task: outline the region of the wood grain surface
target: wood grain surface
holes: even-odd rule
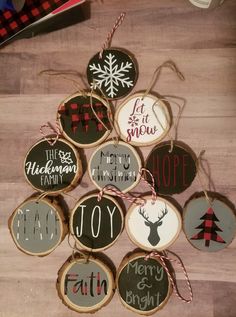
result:
[[[32,144],[40,138],[39,127],[48,121],[55,122],[57,108],[60,102],[75,90],[72,84],[59,78],[38,76],[39,71],[50,68],[61,70],[77,70],[84,78],[88,61],[101,47],[110,28],[121,11],[125,11],[127,15],[122,25],[117,31],[113,39],[113,46],[126,48],[135,54],[139,64],[139,79],[133,92],[146,88],[156,67],[166,60],[173,59],[187,78],[183,83],[170,70],[164,70],[155,88],[159,94],[183,97],[188,101],[179,126],[178,138],[190,145],[198,155],[202,148],[206,150],[206,157],[210,163],[212,176],[217,191],[225,195],[235,204],[236,200],[236,32],[236,0],[226,0],[222,6],[213,10],[202,10],[191,5],[188,0],[106,0],[91,2],[91,18],[79,24],[57,31],[30,39],[19,40],[0,50],[0,140],[1,144],[0,179],[0,317],[42,317],[67,317],[78,315],[67,309],[58,298],[55,285],[58,270],[72,252],[66,240],[51,254],[44,258],[31,257],[22,253],[15,247],[7,227],[7,221],[15,207],[34,192],[25,181],[22,166],[25,154]],[[210,317],[236,317],[236,238],[226,250],[211,254],[201,252],[193,248],[182,233],[171,249],[179,255],[185,263],[193,287],[194,299],[191,304],[185,304],[173,295],[165,307],[155,316]],[[125,255],[135,248],[124,231],[117,243],[105,252],[117,267]],[[126,317],[136,315],[123,307],[116,293],[110,304],[96,313],[97,316]],[[77,198],[95,189],[85,172],[81,183],[71,194]],[[190,188],[174,198],[182,205],[196,191],[202,190],[197,178]],[[176,267],[180,290],[187,295],[183,273]],[[71,197],[64,196],[71,209],[75,203]],[[94,149],[81,151],[88,160]],[[150,151],[151,147],[141,149],[144,159]],[[143,185],[139,185],[134,191],[147,191]],[[174,115],[177,110],[173,107]]]

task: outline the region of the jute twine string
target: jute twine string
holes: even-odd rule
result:
[[[73,244],[71,243],[70,238],[72,236],[74,238],[73,235],[70,232],[67,237],[68,239],[68,244],[72,250],[72,259],[76,262],[80,262],[78,261],[81,257],[84,258],[86,265],[89,261],[89,257],[90,259],[91,252],[88,253],[81,250],[77,247],[77,244],[75,240],[76,239],[73,239]]]
[[[191,285],[187,272],[183,263],[179,257],[174,253],[170,251],[165,251],[166,254],[170,253],[176,257],[176,259],[172,258],[171,257],[167,255],[163,255],[155,251],[153,251],[145,257],[146,261],[152,257],[159,259],[163,266],[168,276],[174,291],[175,295],[182,301],[186,303],[191,303],[193,299],[193,294]],[[189,291],[189,295],[190,293],[189,299],[184,298],[180,293],[178,289],[176,280],[172,275],[167,265],[166,261],[170,262],[175,263],[180,266],[184,273],[185,278]]]
[[[113,26],[110,32],[109,32],[105,41],[104,44],[103,44],[99,54],[99,57],[101,60],[104,50],[109,48],[111,44],[112,39],[114,34],[117,29],[122,23],[125,17],[126,13],[124,12],[122,12],[118,17]]]
[[[97,200],[100,202],[105,192],[110,192],[115,194],[119,197],[126,200],[139,206],[143,206],[146,204],[146,200],[144,198],[140,197],[134,197],[127,193],[124,193],[122,192],[117,188],[113,185],[107,185],[103,187],[98,194]],[[155,183],[154,178],[151,172],[148,170],[144,168],[141,168],[139,172],[140,176],[141,176],[141,180],[151,188],[152,196],[152,204],[154,204],[155,203],[157,199],[157,195],[155,189]],[[152,181],[151,185],[145,178],[144,179],[143,172],[148,173],[150,176]]]
[[[61,134],[60,126],[59,125],[58,121],[56,121],[55,126],[52,123],[48,122],[40,127],[40,132],[44,140],[45,140],[51,145],[49,146],[54,146],[55,144],[58,140]],[[51,136],[46,133],[45,132],[46,129],[51,131],[53,135],[56,135],[53,137]]]

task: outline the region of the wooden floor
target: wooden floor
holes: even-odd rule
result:
[[[1,143],[0,200],[0,317],[66,317],[77,315],[65,307],[57,296],[55,285],[58,270],[72,252],[65,240],[51,255],[44,258],[31,257],[23,254],[16,249],[7,228],[7,221],[14,208],[33,192],[24,179],[22,165],[26,151],[40,137],[39,127],[48,121],[54,122],[57,108],[61,100],[74,91],[71,84],[60,79],[39,77],[38,72],[48,68],[61,69],[72,69],[84,74],[89,60],[100,48],[110,28],[121,11],[125,11],[127,15],[123,24],[116,33],[113,40],[113,46],[124,47],[134,53],[139,63],[139,79],[135,90],[145,89],[156,67],[169,58],[174,60],[186,77],[185,83],[180,81],[168,70],[164,71],[155,89],[162,94],[186,97],[187,103],[179,128],[179,138],[190,145],[197,154],[204,148],[209,161],[216,189],[236,204],[236,0],[226,0],[222,7],[212,10],[201,10],[191,5],[188,0],[131,0],[127,1],[113,0],[91,2],[91,19],[84,22],[56,32],[18,41],[0,50],[0,139]],[[155,315],[161,316],[204,317],[236,317],[236,238],[226,250],[211,254],[201,252],[193,249],[182,233],[172,248],[183,260],[189,273],[194,293],[193,304],[184,304],[173,295],[164,309]],[[117,266],[125,255],[135,247],[128,239],[124,231],[117,243],[105,252]],[[96,313],[97,316],[127,317],[136,315],[122,306],[116,294],[109,305]],[[80,185],[72,192],[73,196],[80,197],[85,193],[94,189],[86,172]],[[174,196],[181,205],[195,192],[201,189],[196,179],[192,186],[185,193]],[[184,289],[183,274],[176,268],[180,284],[180,289]],[[150,151],[151,147],[142,149],[144,159]],[[66,196],[66,200],[72,208],[74,201]],[[84,151],[88,159],[94,149]],[[140,185],[135,191],[142,190]]]

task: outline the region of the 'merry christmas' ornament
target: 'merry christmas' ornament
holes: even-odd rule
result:
[[[141,161],[135,149],[131,146],[121,141],[117,143],[114,141],[108,141],[99,146],[94,152],[91,156],[88,166],[89,175],[93,183],[100,189],[101,189],[107,185],[113,185],[117,188],[122,192],[127,192],[136,186],[139,181],[140,177],[139,171],[141,167]]]
[[[154,201],[151,196],[141,196],[147,202],[141,206],[134,203],[130,206],[128,212],[126,216],[126,222],[125,226],[129,237],[136,245],[145,250],[149,251],[153,250],[157,250],[161,251],[169,247],[177,238],[181,230],[182,222],[181,217],[176,207],[172,204],[166,199],[159,197]]]
[[[82,168],[79,155],[76,149],[70,143],[63,139],[60,138],[51,144],[45,139],[39,141],[31,147],[26,156],[24,163],[24,172],[27,180],[32,187],[40,191],[54,193],[71,190],[77,183],[82,173]]]
[[[123,214],[121,208],[114,198],[104,195],[100,201],[98,201],[96,193],[91,195],[86,196],[79,200],[73,209],[70,216],[70,230],[75,239],[83,249],[91,251],[100,251],[105,249],[115,243],[122,231],[123,227]]]
[[[64,215],[59,205],[54,199],[34,197],[31,197],[24,202],[14,211],[9,220],[9,226],[10,232],[15,243],[18,248],[25,253],[31,255],[44,256],[52,252],[61,242],[64,238],[67,232],[67,228]]]
[[[234,208],[224,197],[216,193],[208,194],[211,198],[211,206],[206,198],[204,192],[200,193],[194,194],[186,204],[184,209],[183,220],[183,228],[188,240],[193,246],[202,251],[213,252],[226,248],[232,241],[236,233],[236,220]]]
[[[131,144],[136,145],[144,146],[158,143],[162,139],[165,137],[170,128],[170,116],[169,109],[163,101],[157,97],[151,94],[137,93],[127,98],[119,107],[116,112],[115,117],[115,126],[118,133],[123,140]]]
[[[75,257],[70,257],[61,268],[58,273],[57,288],[58,294],[64,304],[74,311],[81,313],[91,313],[97,311],[108,303],[114,295],[114,278],[112,273],[108,266],[100,260],[90,256],[87,262],[84,258],[80,258],[77,254]]]
[[[193,151],[185,144],[179,141],[174,141],[173,148],[171,151],[171,142],[167,141],[160,144],[155,147],[151,152],[148,157],[146,161],[146,167],[152,174],[155,180],[156,189],[159,194],[170,195],[180,193],[190,186],[196,175],[197,171],[196,163],[197,159]]]
[[[102,142],[107,138],[111,131],[110,123],[110,118],[111,112],[109,104],[103,99],[94,93],[77,93],[65,99],[59,107],[58,112],[58,117],[63,136],[71,142],[77,146],[83,148],[88,148],[97,145]]]

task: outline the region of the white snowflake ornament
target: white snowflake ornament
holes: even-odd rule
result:
[[[89,84],[96,89],[97,85],[101,89],[104,95],[109,99],[117,99],[121,98],[129,93],[133,88],[136,82],[137,78],[137,71],[135,63],[133,59],[126,53],[120,50],[116,49],[108,49],[103,51],[101,59],[98,52],[90,61],[87,68],[87,75]]]

